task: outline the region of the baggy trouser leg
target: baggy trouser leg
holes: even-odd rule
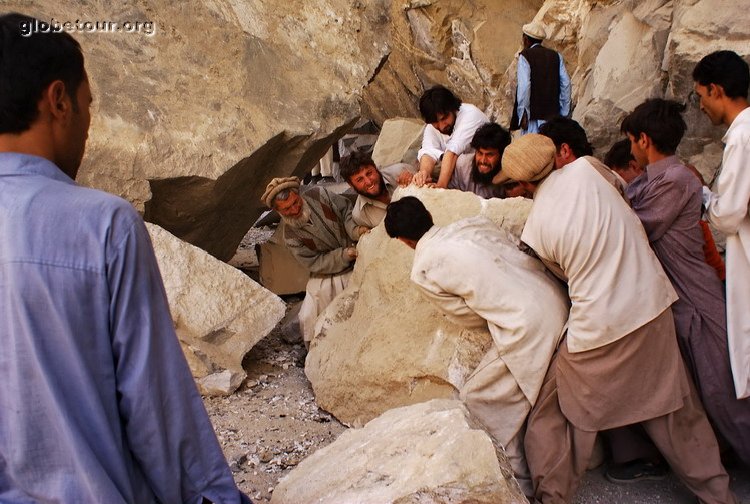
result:
[[[552,362],[548,371],[537,402],[529,414],[524,442],[527,462],[532,478],[536,499],[545,504],[566,504],[571,502],[578,488],[582,476],[586,470],[595,442],[597,433],[584,431],[576,428],[567,420],[559,406],[555,375],[556,357]]]
[[[684,406],[678,410],[666,415],[645,421],[642,425],[678,477],[704,504],[736,504],[736,499],[729,488],[729,478],[721,462],[717,441],[691,381],[690,393],[685,399]]]

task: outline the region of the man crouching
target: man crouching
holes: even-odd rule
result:
[[[307,348],[314,335],[314,326],[318,316],[347,285],[357,253],[354,243],[355,225],[352,219],[352,206],[348,199],[320,187],[311,188],[302,195],[299,194],[300,180],[296,177],[274,178],[268,185],[261,199],[266,205],[280,213],[284,227],[284,240],[287,247],[296,260],[310,272],[305,298],[299,312],[300,328]]]
[[[464,219],[443,227],[434,225],[431,215],[418,198],[407,196],[389,205],[385,219],[386,232],[415,250],[411,279],[426,298],[456,323],[465,327],[488,327],[494,342],[461,390],[461,397],[471,412],[504,447],[516,477],[527,496],[533,494],[523,448],[526,417],[536,400],[549,364],[561,337],[569,308],[567,295],[561,284],[548,273],[542,263],[520,251],[514,237],[483,216]]]

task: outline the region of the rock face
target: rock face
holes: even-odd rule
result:
[[[79,177],[83,183],[121,195],[145,212],[145,218],[226,261],[231,258],[245,233],[263,209],[259,199],[269,178],[305,173],[360,116],[359,95],[390,50],[380,34],[389,28],[389,14],[386,0],[367,1],[331,0],[299,0],[264,2],[225,0],[191,0],[183,2],[136,0],[122,5],[96,0],[84,4],[71,0],[56,2],[10,0],[2,5],[7,12],[16,10],[48,20],[78,20],[147,21],[153,23],[151,33],[73,33],[82,45],[95,98],[87,153]]]
[[[147,224],[165,286],[176,331],[193,374],[202,393],[213,395],[231,393],[241,384],[246,375],[242,367],[243,357],[254,345],[268,334],[284,316],[285,306],[282,300],[236,269],[217,260],[202,250],[185,243],[158,226]]]
[[[417,162],[417,153],[421,146],[425,124],[422,120],[410,118],[396,118],[385,121],[380,134],[374,146],[372,157],[378,167],[383,167],[397,163],[406,163],[413,164]]]
[[[336,441],[307,458],[278,484],[272,496],[272,504],[324,503],[329,504],[419,504],[460,504],[521,504],[527,502],[516,482],[504,453],[483,430],[476,425],[460,401],[434,400],[389,411],[360,429],[349,430],[341,435]]]
[[[397,240],[389,239],[382,224],[360,239],[353,276],[347,289],[339,295],[320,317],[306,362],[305,371],[312,385],[318,404],[346,424],[359,426],[389,409],[432,399],[454,397],[492,342],[488,330],[466,330],[454,324],[423,298],[409,278],[414,252]],[[431,212],[437,225],[443,225],[465,217],[482,214],[519,236],[532,202],[523,198],[483,200],[472,193],[438,189],[418,189],[411,186],[395,192],[394,199],[409,194],[419,197]]]

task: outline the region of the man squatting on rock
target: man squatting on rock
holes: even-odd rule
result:
[[[175,334],[158,266],[144,222],[128,202],[104,192],[78,186],[74,181],[83,156],[89,128],[92,97],[79,44],[68,33],[37,33],[22,37],[21,27],[36,20],[17,14],[0,16],[0,239],[0,503],[56,502],[73,503],[212,503],[235,504],[251,502],[236,487]]]
[[[285,244],[297,261],[310,272],[305,297],[299,312],[300,327],[305,344],[308,348],[314,335],[316,319],[338,293],[342,292],[348,283],[357,254],[354,242],[370,228],[357,226],[352,219],[352,205],[348,199],[318,186],[310,188],[303,195],[299,193],[300,181],[297,177],[273,178],[269,183],[261,199],[268,207],[277,211],[283,220]]]
[[[456,323],[465,327],[488,327],[494,342],[460,391],[461,397],[471,412],[504,447],[516,477],[526,495],[534,495],[523,449],[524,428],[527,415],[536,400],[552,356],[562,336],[569,304],[563,285],[548,272],[540,261],[525,254],[518,249],[518,240],[486,218],[476,217],[460,220],[444,227],[434,225],[431,215],[419,199],[409,196],[389,204],[384,224],[387,233],[415,250],[411,279],[426,298]]]
[[[424,92],[420,99],[419,106],[420,112],[426,124],[424,131],[422,146],[418,152],[419,170],[412,180],[414,184],[421,186],[431,181],[434,168],[440,161],[440,174],[435,187],[447,188],[453,172],[458,156],[469,150],[472,137],[478,128],[489,121],[488,117],[474,105],[463,103],[449,90],[442,86],[436,86]]]
[[[568,162],[560,157],[551,138],[529,133],[507,147],[503,157],[503,171],[534,194],[533,205],[521,238],[551,270],[567,281],[571,303],[567,333],[549,369],[538,398],[529,415],[525,440],[526,455],[537,499],[544,503],[570,503],[589,461],[597,432],[639,422],[684,484],[704,503],[736,503],[735,497],[729,489],[729,478],[721,463],[717,442],[680,354],[670,305],[679,298],[653,252],[639,219],[616,188],[584,157]]]

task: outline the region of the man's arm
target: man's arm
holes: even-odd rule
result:
[[[489,118],[479,109],[471,105],[464,104],[458,112],[453,132],[446,143],[446,149],[442,159],[439,178],[436,187],[443,188],[447,188],[453,173],[458,156],[465,152],[469,147],[473,137],[477,129],[489,121]]]
[[[748,206],[750,202],[750,175],[747,170],[750,166],[750,131],[737,138],[730,138],[724,150],[722,169],[719,179],[719,193],[713,193],[704,186],[703,193],[703,200],[706,207],[706,219],[720,231],[729,235],[737,233],[742,222],[748,216]]]
[[[295,235],[290,236],[288,227],[285,230],[285,243],[290,252],[301,265],[307,269],[310,273],[330,275],[339,273],[349,268],[356,257],[356,248],[353,246],[336,248],[330,251],[321,252],[313,248],[305,242],[312,239],[302,239]]]
[[[517,92],[516,96],[517,104],[517,115],[521,129],[526,130],[528,126],[530,102],[530,91],[531,83],[530,66],[524,55],[519,55],[517,67]]]
[[[558,53],[559,61],[559,101],[560,115],[564,117],[569,117],[571,106],[571,82],[563,60],[562,55]]]
[[[435,128],[431,124],[427,124],[424,129],[422,146],[418,153],[419,169],[412,179],[412,183],[418,186],[423,185],[431,180],[432,172],[438,160],[443,156],[445,149],[445,142],[442,134]]]
[[[674,178],[666,174],[658,181],[651,184],[647,192],[640,195],[634,195],[632,202],[632,207],[641,221],[650,242],[660,239],[669,229],[688,203],[691,197],[694,197],[694,193],[684,178]],[[697,186],[697,182],[691,176],[689,180]],[[695,201],[696,206],[700,206],[698,201]],[[697,219],[695,225],[698,226]]]
[[[110,326],[120,415],[127,444],[159,502],[182,502],[200,504],[205,498],[215,503],[237,503],[249,501],[236,487],[175,334],[163,285],[147,231],[137,215],[133,215],[131,224],[107,254],[107,279],[110,290]]]

